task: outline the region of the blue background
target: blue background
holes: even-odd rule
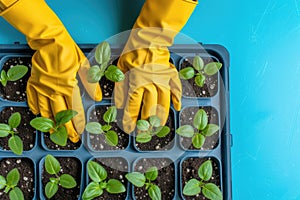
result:
[[[201,0],[182,32],[194,39],[206,43],[214,43],[223,45],[229,50],[231,58],[230,80],[231,110],[231,129],[234,143],[232,148],[233,200],[285,200],[300,199],[300,86],[300,21],[300,0],[254,0],[250,1],[230,0]],[[107,38],[122,31],[130,29],[134,22],[143,3],[141,0],[76,0],[46,0],[61,19],[77,43],[98,43]],[[0,44],[9,44],[15,41],[26,43],[25,38],[2,19],[0,19]]]

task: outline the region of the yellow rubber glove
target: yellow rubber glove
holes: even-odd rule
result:
[[[76,76],[78,72],[82,82],[88,93],[92,98],[98,101],[102,100],[102,95],[101,90],[98,84],[94,84],[88,83],[86,78],[87,72],[90,66],[84,55],[69,34],[62,23],[52,10],[47,5],[44,0],[20,0],[16,1],[10,0],[0,0],[0,5],[6,5],[6,9],[0,15],[18,30],[26,35],[29,46],[36,51],[32,58],[32,65],[31,76],[28,81],[27,86],[27,97],[29,106],[34,114],[40,113],[43,117],[52,118],[57,112],[68,109],[73,109],[79,113],[69,122],[65,125],[69,135],[69,139],[73,142],[77,142],[80,138],[79,134],[83,132],[85,125],[85,117],[79,89],[77,82]],[[9,6],[8,1],[14,2]]]
[[[141,118],[146,119],[152,115],[158,116],[161,120],[161,125],[165,124],[168,117],[170,106],[170,98],[176,110],[181,110],[181,94],[182,96],[181,84],[177,70],[173,65],[169,63],[170,55],[167,47],[171,46],[175,37],[185,24],[196,6],[198,2],[190,0],[146,0],[133,28],[118,62],[118,67],[124,72],[126,77],[124,81],[115,84],[115,88],[114,97],[117,108],[124,109],[123,124],[123,128],[125,132],[129,133],[133,131],[141,108]]]

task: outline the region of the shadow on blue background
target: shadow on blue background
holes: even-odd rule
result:
[[[300,86],[300,26],[300,0],[265,0],[243,1],[234,0],[222,1],[201,0],[182,32],[194,39],[206,43],[214,43],[223,45],[229,50],[231,57],[230,83],[231,107],[231,129],[233,136],[234,144],[232,148],[233,200],[287,200],[300,199],[300,158]],[[47,0],[49,4],[61,19],[77,43],[97,43],[115,34],[131,28],[143,3],[141,0],[85,0],[71,1]],[[6,44],[18,41],[25,43],[25,38],[2,19],[0,19],[0,43]]]

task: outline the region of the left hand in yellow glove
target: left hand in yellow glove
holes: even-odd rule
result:
[[[0,0],[0,9],[4,10],[0,14],[12,25],[21,32],[26,35],[29,46],[36,51],[32,58],[32,65],[31,76],[27,84],[27,97],[29,106],[34,114],[40,113],[43,117],[52,118],[59,111],[70,109],[77,111],[79,113],[72,120],[65,125],[67,129],[69,139],[73,142],[77,142],[80,138],[79,134],[83,132],[85,125],[85,117],[79,89],[77,82],[76,76],[78,72],[82,82],[87,91],[92,98],[98,101],[102,100],[102,94],[99,85],[95,83],[88,83],[86,78],[89,65],[84,55],[66,30],[62,23],[51,9],[47,5],[44,0]],[[10,6],[7,2],[11,2]],[[6,5],[6,9],[2,8]]]
[[[123,124],[123,128],[125,132],[129,133],[133,131],[140,112],[142,119],[146,119],[152,115],[158,116],[161,120],[161,126],[166,123],[169,112],[171,99],[176,110],[181,110],[181,83],[176,69],[173,65],[169,63],[170,55],[167,47],[172,45],[174,38],[184,25],[193,11],[197,3],[196,1],[188,0],[146,0],[123,51],[118,62],[118,66],[125,74],[125,81],[116,83],[115,88],[114,97],[117,108],[124,108]]]

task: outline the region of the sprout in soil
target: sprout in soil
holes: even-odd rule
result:
[[[205,82],[206,76],[211,76],[215,74],[221,69],[222,65],[222,63],[218,62],[211,62],[207,64],[204,67],[204,62],[200,56],[195,56],[193,60],[193,67],[188,67],[180,70],[179,73],[180,78],[186,80],[190,79],[194,77],[195,78],[195,82],[199,87],[203,87]]]
[[[8,172],[6,179],[4,176],[0,175],[0,190],[4,189],[4,193],[9,193],[9,199],[12,200],[24,200],[24,196],[22,190],[18,187],[17,186],[20,178],[20,174],[17,168],[15,168]]]
[[[74,188],[77,184],[75,180],[71,175],[67,174],[63,174],[59,176],[58,174],[61,170],[61,167],[59,162],[56,158],[51,155],[48,154],[45,159],[45,161],[44,165],[47,173],[51,175],[54,175],[54,177],[51,177],[45,187],[45,193],[46,197],[50,199],[51,198],[55,195],[58,190],[59,186],[68,189]]]
[[[114,106],[112,106],[108,108],[108,110],[104,113],[103,118],[103,120],[107,123],[103,125],[97,122],[88,122],[86,125],[86,131],[87,131],[91,134],[105,134],[105,141],[108,145],[112,146],[116,146],[118,143],[118,137],[117,133],[113,130],[111,130],[112,126],[111,127],[110,123],[115,121],[117,116],[117,108]]]
[[[62,146],[66,146],[67,142],[68,136],[67,130],[64,125],[65,124],[71,120],[76,114],[77,116],[77,112],[73,110],[64,110],[57,113],[54,118],[55,122],[51,119],[43,117],[38,117],[30,121],[30,125],[34,128],[44,133],[49,132],[51,133],[50,136],[51,141],[58,145]]]
[[[17,65],[12,67],[6,72],[3,69],[1,72],[0,76],[0,80],[1,84],[5,87],[8,81],[16,81],[20,79],[27,73],[28,69],[28,67],[23,65]]]
[[[88,70],[88,74],[87,78],[88,82],[95,83],[100,81],[103,76],[104,76],[109,80],[114,82],[118,82],[123,81],[125,77],[123,73],[117,66],[113,65],[109,65],[109,63],[111,55],[111,50],[108,42],[107,44],[105,41],[97,45],[95,52],[95,60],[97,64],[93,66]]]
[[[153,183],[153,181],[155,181],[158,175],[158,171],[157,167],[150,167],[145,173],[145,174],[138,172],[132,172],[125,175],[125,176],[130,183],[137,187],[145,187],[149,195],[149,197],[153,200],[161,200],[161,190],[158,186]]]
[[[203,164],[202,163],[198,170],[198,175],[200,179],[200,181],[194,178],[188,181],[185,185],[183,189],[183,194],[187,196],[195,196],[201,193],[202,192],[205,197],[211,200],[223,200],[222,193],[219,188],[219,187],[212,183],[205,183],[207,182],[211,179],[212,175],[212,164],[210,160],[206,160]]]
[[[11,135],[11,136],[8,141],[8,145],[12,152],[18,155],[21,155],[23,151],[23,142],[19,136],[17,135],[18,133],[17,128],[20,124],[21,120],[21,116],[19,112],[15,112],[10,116],[8,120],[8,124],[0,123],[0,137],[2,138]]]
[[[88,200],[101,196],[105,189],[108,193],[113,194],[117,194],[125,192],[126,190],[125,186],[118,180],[116,179],[110,179],[106,182],[107,177],[107,173],[105,169],[99,164],[98,163],[93,161],[89,161],[87,165],[88,174],[91,180],[92,180],[85,189],[82,198],[84,200]]]
[[[161,121],[159,117],[155,116],[150,116],[148,120],[138,120],[137,123],[137,127],[138,133],[136,137],[136,141],[140,143],[146,143],[150,141],[151,141],[152,137],[155,135],[160,138],[162,138],[168,135],[170,131],[170,128],[166,126],[161,126]]]
[[[203,145],[205,141],[206,137],[211,136],[216,133],[219,129],[219,126],[215,124],[208,124],[208,117],[206,113],[203,109],[199,109],[195,115],[193,121],[193,123],[194,127],[190,125],[184,125],[179,127],[176,131],[177,134],[184,137],[191,138],[192,138],[192,143],[195,148],[200,149]],[[197,131],[194,130],[196,129]]]

